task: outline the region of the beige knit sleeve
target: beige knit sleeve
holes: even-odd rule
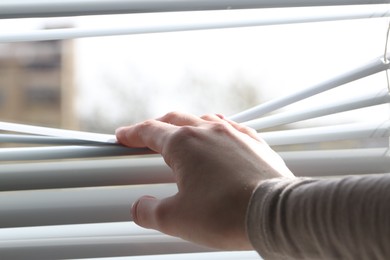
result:
[[[390,259],[390,174],[359,177],[355,176],[342,178],[321,180],[302,178],[298,178],[294,180],[284,179],[276,179],[262,182],[255,191],[252,196],[247,215],[247,231],[251,242],[254,247],[264,259]]]

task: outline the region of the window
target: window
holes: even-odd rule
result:
[[[116,126],[125,122],[117,116],[118,107],[126,106],[128,114],[151,116],[153,109],[170,108],[169,103],[199,105],[199,112],[218,104],[219,99],[206,97],[214,93],[211,86],[222,86],[231,105],[226,109],[226,113],[236,113],[232,118],[260,130],[266,140],[278,150],[291,168],[301,175],[312,175],[314,167],[318,175],[366,174],[387,172],[390,164],[387,154],[389,130],[388,111],[389,96],[385,74],[389,65],[381,61],[385,35],[388,24],[389,6],[386,1],[337,1],[342,7],[326,6],[334,1],[316,1],[314,9],[305,9],[314,1],[210,1],[206,3],[199,1],[145,1],[138,3],[131,1],[57,1],[53,3],[45,1],[17,1],[0,2],[0,17],[22,20],[22,30],[0,34],[0,42],[34,41],[19,45],[19,57],[23,51],[34,58],[13,64],[8,71],[24,70],[26,74],[21,79],[13,77],[17,82],[22,81],[28,103],[55,103],[61,100],[61,115],[75,108],[69,105],[81,100],[77,105],[92,110],[81,109],[82,116],[95,120],[81,123],[82,130],[96,129],[113,130],[104,126],[109,124]],[[170,172],[160,157],[132,156],[136,151],[114,146],[100,145],[92,146],[72,138],[75,132],[57,139],[38,135],[50,130],[27,128],[29,132],[16,136],[3,133],[0,137],[6,142],[34,143],[34,147],[0,148],[0,258],[24,259],[35,255],[41,259],[63,258],[136,257],[131,259],[148,259],[152,254],[154,259],[212,258],[231,259],[259,259],[255,252],[212,252],[208,249],[150,230],[144,230],[129,222],[129,205],[147,189],[149,194],[163,197],[176,192]],[[52,17],[71,16],[75,21],[75,27],[49,30],[25,29],[28,17]],[[261,105],[241,113],[242,106],[229,110],[244,88],[248,94],[240,96],[252,100],[261,99]],[[373,37],[372,50],[357,55],[356,49],[369,43],[359,40]],[[357,109],[359,118],[369,109],[369,122],[352,120],[356,114],[345,114]],[[238,74],[230,66],[222,73],[222,64],[240,65],[238,70],[254,72]],[[262,83],[274,92],[257,96],[256,91]],[[234,10],[218,11],[228,9],[253,8],[236,18]],[[198,58],[202,62],[192,71],[182,69],[190,63],[196,63]],[[167,40],[173,31],[185,31],[174,41]],[[341,29],[332,32],[333,38],[326,37],[326,33],[332,31],[329,23]],[[309,21],[306,34],[296,29]],[[128,61],[112,62],[115,56],[126,57]],[[343,50],[344,56],[331,52],[330,48]],[[72,83],[75,79],[86,88],[76,88]],[[203,103],[195,94],[206,92]],[[75,73],[73,65],[84,71],[84,75]],[[266,67],[257,62],[268,56]],[[343,40],[352,38],[356,45],[347,44]],[[346,24],[355,25],[356,31],[347,29]],[[253,67],[249,66],[246,57],[252,57]],[[120,43],[110,43],[111,38],[121,39]],[[326,67],[321,67],[325,60],[333,62]],[[179,59],[191,54],[194,60]],[[184,76],[178,80],[172,76],[180,73]],[[71,43],[64,40],[85,38]],[[231,76],[229,83],[224,82],[226,75]],[[159,83],[160,90],[149,87]],[[114,25],[104,26],[112,18]],[[88,37],[111,36],[104,38],[88,39]],[[302,86],[292,90],[292,83]],[[264,9],[270,7],[290,7],[278,9]],[[48,84],[45,80],[51,77],[55,79]],[[59,46],[67,51],[57,53]],[[53,83],[56,79],[60,84],[60,89]],[[146,94],[151,94],[148,99],[140,99]],[[262,17],[255,12],[264,10]],[[356,18],[360,20],[338,22]],[[51,72],[60,70],[54,77]],[[171,88],[175,83],[181,88]],[[224,91],[214,91],[221,96]],[[166,102],[168,96],[176,97]],[[10,129],[0,124],[4,131]],[[372,28],[380,28],[379,34]],[[142,105],[146,110],[137,110]],[[217,38],[227,40],[220,43]],[[190,82],[195,89],[188,88]],[[76,23],[85,24],[79,28]],[[112,73],[106,73],[111,66]],[[13,126],[17,130],[23,127]]]

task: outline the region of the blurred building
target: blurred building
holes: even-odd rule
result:
[[[73,52],[72,41],[46,41],[42,42],[25,42],[0,44],[0,121],[8,121],[54,127],[68,128],[73,129],[77,128],[77,122],[74,112],[74,85]]]

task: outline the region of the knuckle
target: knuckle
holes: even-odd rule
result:
[[[249,130],[248,131],[255,135],[257,135],[257,131],[254,129],[249,127],[245,127]]]
[[[203,120],[216,122],[221,121],[223,117],[221,115],[217,114],[207,114],[205,115],[204,115],[201,117]]]
[[[176,143],[181,143],[189,140],[197,136],[197,132],[196,128],[189,126],[182,126],[173,134],[171,140]]]
[[[248,133],[249,134],[256,135],[257,133],[257,131],[255,129],[242,125],[240,126],[243,131]]]
[[[203,119],[209,121],[216,119],[216,116],[212,114],[207,114],[200,117]]]
[[[179,112],[175,111],[172,111],[168,113],[163,116],[162,119],[163,121],[168,122],[174,119],[175,118],[179,117]]]
[[[147,130],[152,128],[155,124],[155,120],[151,119],[144,121],[140,123],[137,125],[137,129],[136,133],[137,137],[142,139],[143,135],[147,132]]]
[[[187,149],[193,143],[194,139],[198,137],[199,135],[198,131],[195,127],[187,126],[183,126],[179,128],[172,134],[167,142],[166,149],[167,147],[167,152],[170,151],[177,150],[178,147],[182,148],[179,150]]]
[[[147,128],[155,124],[155,120],[151,119],[144,121],[143,122],[139,124],[140,128]]]
[[[212,124],[211,129],[215,132],[216,132],[220,134],[226,134],[230,133],[231,129],[231,127],[228,127],[230,126],[222,122],[216,122]]]
[[[253,128],[243,124],[239,124],[243,129],[247,129],[245,130],[252,133],[257,133],[257,131]]]

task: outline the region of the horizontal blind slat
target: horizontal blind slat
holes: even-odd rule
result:
[[[390,121],[386,119],[386,121],[370,122],[336,125],[317,127],[295,129],[293,130],[273,131],[261,133],[259,134],[270,146],[312,143],[334,141],[357,139],[382,138],[390,137]]]
[[[12,161],[35,160],[46,160],[63,159],[80,158],[105,157],[118,156],[141,155],[145,155],[153,153],[151,150],[144,148],[130,148],[117,145],[107,146],[109,145],[85,145],[83,146],[65,146],[43,147],[33,147],[11,148],[0,148],[0,161]]]
[[[234,0],[213,0],[209,1],[189,0],[98,0],[93,1],[83,0],[59,0],[55,1],[43,0],[8,0],[0,2],[0,18],[48,17],[108,14],[137,13],[170,12],[187,11],[212,10],[241,9],[262,8],[285,7],[319,6],[342,5],[386,4],[390,2],[387,0],[299,0],[242,0],[238,1]]]
[[[166,197],[174,194],[178,190],[174,184],[155,184],[153,185],[122,186],[106,187],[76,188],[44,190],[6,191],[0,192],[0,228],[29,226],[54,225],[106,222],[131,221],[130,210],[131,205],[140,197],[147,194],[158,197]]]
[[[62,250],[66,249],[72,253],[63,253],[61,257],[94,257],[110,255],[117,255],[118,248],[121,248],[120,253],[123,254],[133,255],[142,254],[146,255],[158,253],[167,253],[171,254],[175,252],[198,252],[214,250],[191,243],[178,238],[166,235],[154,230],[146,229],[139,227],[133,222],[118,222],[116,223],[102,223],[54,226],[44,226],[13,228],[6,228],[0,229],[0,257],[10,259],[7,250],[11,254],[16,251],[18,256],[27,256],[31,250],[39,251],[40,254],[51,255],[52,259],[58,256],[58,250]]]
[[[154,23],[145,25],[143,19],[150,20],[151,17],[138,16],[139,21],[132,20],[135,25],[129,25],[125,27],[91,28],[70,28],[13,32],[5,32],[0,35],[0,42],[19,42],[30,41],[63,40],[80,38],[109,36],[143,34],[200,30],[217,29],[249,27],[287,24],[306,23],[330,21],[386,17],[390,16],[390,5],[365,5],[363,6],[321,7],[311,8],[303,8],[285,9],[281,8],[264,10],[265,9],[245,11],[244,14],[242,10],[238,12],[233,10],[218,12],[193,12],[184,16],[178,16],[178,14],[166,14],[153,19]],[[176,17],[173,22],[168,22],[173,19],[171,16]]]
[[[47,162],[16,164],[3,164],[0,170],[0,190],[5,191],[14,190],[17,194],[17,190],[36,189],[46,189],[116,185],[123,185],[173,182],[173,176],[161,157],[153,158],[112,159],[77,161],[55,162]],[[370,149],[315,150],[309,151],[300,151],[280,152],[281,157],[284,159],[288,167],[298,176],[324,176],[350,174],[354,173],[359,174],[382,173],[389,172],[390,166],[390,160],[387,154],[387,148],[372,148]]]
[[[390,173],[390,163],[389,148],[366,148],[364,149],[354,149],[332,150],[281,152],[280,154],[290,169],[299,176],[309,176],[313,177],[318,176],[352,175],[380,173]]]
[[[123,185],[148,184],[173,182],[173,176],[170,168],[166,165],[161,157],[149,157],[145,158],[105,159],[95,160],[58,161],[9,164],[2,164],[0,168],[0,191],[38,189],[49,189],[62,188],[83,187],[100,186]]]

